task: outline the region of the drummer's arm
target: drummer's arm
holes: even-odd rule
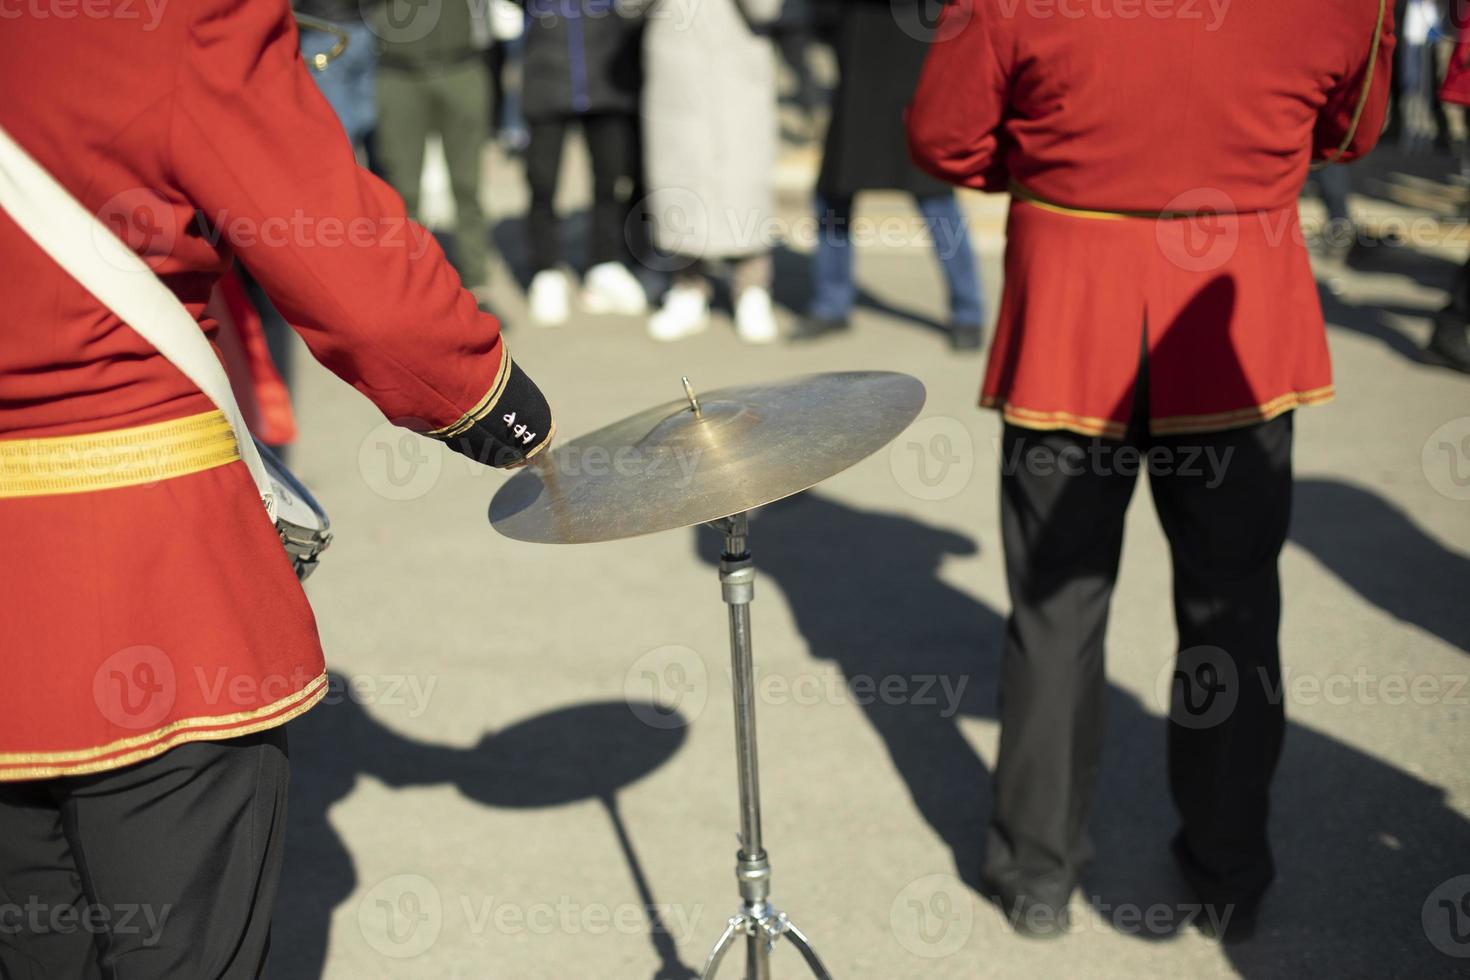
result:
[[[175,95],[171,153],[179,185],[213,231],[222,235],[321,363],[366,395],[393,421],[439,438],[457,450],[492,466],[516,465],[545,448],[555,428],[546,399],[505,350],[497,319],[480,311],[429,232],[408,219],[399,195],[357,165],[348,140],[299,56],[297,33],[285,0],[198,0],[188,50],[183,53]]]
[[[1369,59],[1370,34],[1377,19],[1377,4],[1370,5],[1368,24],[1360,26],[1355,21],[1351,28],[1355,39],[1361,39],[1352,52],[1352,62],[1329,94],[1327,102],[1319,113],[1313,140],[1313,159],[1335,162],[1350,162],[1366,154],[1377,144],[1384,125],[1392,86],[1395,40],[1392,2],[1386,4],[1382,34],[1375,58]],[[1367,98],[1355,130],[1353,120],[1366,87]],[[1345,150],[1338,154],[1351,132],[1352,137]]]
[[[1004,191],[1009,183],[998,137],[1010,95],[1010,68],[1005,45],[996,41],[996,19],[989,0],[954,0],[941,13],[916,91],[906,114],[909,147],[912,158],[921,169],[942,180],[987,191]]]

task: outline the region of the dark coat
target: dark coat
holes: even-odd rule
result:
[[[902,114],[914,91],[928,46],[930,28],[922,22],[921,10],[934,6],[916,0],[843,0],[836,6],[835,44],[840,72],[817,190],[826,197],[844,197],[868,189],[899,189],[923,196],[946,193],[947,186],[917,169],[909,158]]]
[[[642,79],[641,56],[643,17],[635,5],[619,0],[528,0],[523,75],[523,111],[528,121],[568,115],[609,112],[638,113]]]

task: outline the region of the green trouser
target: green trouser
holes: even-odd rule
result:
[[[471,58],[443,69],[417,70],[380,65],[377,78],[378,98],[377,148],[389,181],[404,199],[409,215],[417,218],[426,138],[434,132],[441,137],[456,208],[455,258],[464,286],[472,288],[486,283],[489,253],[487,224],[478,200],[482,149],[489,136],[489,81],[487,67],[481,58]]]

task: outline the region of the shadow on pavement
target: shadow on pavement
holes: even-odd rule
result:
[[[1431,319],[1435,311],[1431,309],[1387,305],[1379,303],[1359,305],[1345,301],[1319,280],[1318,291],[1325,319],[1329,328],[1347,330],[1381,342],[1386,347],[1407,360],[1418,361],[1422,343],[1386,321],[1389,315],[1411,318]]]
[[[1367,489],[1340,481],[1310,478],[1296,481],[1292,538],[1370,604],[1470,654],[1470,618],[1462,588],[1470,581],[1470,558],[1447,548],[1415,524],[1411,516]]]
[[[360,777],[370,776],[395,789],[449,783],[470,799],[487,806],[521,809],[547,808],[589,799],[602,801],[612,824],[609,838],[628,863],[633,886],[649,915],[659,907],[642,869],[616,801],[616,792],[666,763],[681,747],[687,726],[674,716],[667,727],[653,727],[644,720],[652,711],[668,718],[670,711],[650,704],[615,702],[583,704],[545,713],[483,737],[476,747],[464,749],[427,743],[401,736],[373,718],[348,692],[347,678],[333,672],[328,699],[290,726],[292,777],[285,870],[276,906],[270,976],[290,980],[321,977],[325,965],[332,913],[360,884],[349,846],[331,824],[328,811],[351,793]],[[650,939],[661,962],[653,980],[687,980],[697,975],[680,961],[671,935],[655,920]]]
[[[894,514],[859,510],[810,492],[760,510],[752,524],[751,548],[760,581],[781,591],[814,658],[834,661],[851,683],[935,675],[948,679],[954,699],[852,699],[882,740],[921,820],[948,845],[958,877],[975,887],[990,800],[988,766],[959,730],[958,716],[993,719],[1004,624],[1001,613],[939,577],[945,558],[975,554],[978,545],[971,537]],[[1470,823],[1447,807],[1443,790],[1299,723],[1290,723],[1274,789],[1273,831],[1279,875],[1263,906],[1261,926],[1252,942],[1224,947],[1235,969],[1248,978],[1294,978],[1302,975],[1452,977],[1463,963],[1439,952],[1429,937],[1454,943],[1453,923],[1426,909],[1432,891],[1470,867]],[[1192,901],[1172,867],[1166,845],[1175,825],[1167,790],[1163,712],[1112,685],[1101,785],[1092,825],[1099,854],[1081,890],[1108,926],[1141,939],[1168,940],[1179,930]],[[719,536],[700,528],[695,544],[703,561],[718,562]],[[1161,906],[1168,923],[1153,930],[1139,914]],[[1402,554],[1403,535],[1388,529],[1374,546],[1394,541],[1390,554]],[[1172,654],[1173,639],[1158,638],[1161,671]],[[1307,480],[1306,501],[1326,493]],[[1454,591],[1465,578],[1445,578],[1444,591]],[[1336,517],[1360,522],[1360,511]],[[912,868],[915,877],[938,869]]]

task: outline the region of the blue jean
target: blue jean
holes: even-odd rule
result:
[[[948,286],[950,323],[980,326],[983,316],[983,296],[976,258],[971,245],[965,218],[954,195],[950,192],[932,196],[917,197],[916,202],[929,230]],[[818,194],[815,203],[818,219],[819,234],[813,268],[813,298],[810,313],[814,318],[838,320],[847,317],[856,299],[850,227],[853,207],[853,197],[827,199]]]
[[[360,145],[375,126],[377,117],[376,90],[377,57],[374,44],[376,38],[367,26],[361,23],[338,24],[349,36],[348,44],[342,55],[330,62],[323,71],[309,71],[334,111],[354,146]],[[309,61],[314,54],[327,52],[336,42],[335,35],[320,31],[303,30],[300,36],[303,57]]]

